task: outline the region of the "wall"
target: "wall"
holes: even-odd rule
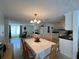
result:
[[[44,23],[43,25],[45,26],[41,27],[40,28],[40,34],[47,34],[48,32],[48,26],[50,26],[49,31],[50,29],[50,34],[53,30],[52,27],[54,27],[53,24],[49,23]],[[41,25],[42,25],[42,24],[41,23]]]
[[[73,14],[73,59],[77,59],[78,46],[79,34],[79,11],[74,11]]]
[[[58,21],[60,22],[50,23],[43,23],[44,25],[44,27],[40,28],[42,29],[38,28],[41,33],[47,33],[48,29],[47,31],[48,28],[46,27],[50,26],[50,31],[51,33],[53,30],[51,28],[52,27],[56,29],[64,29],[65,24],[64,19],[62,20]],[[34,31],[34,27],[33,29],[34,26],[30,24],[31,23],[24,21],[26,22],[20,21],[9,20],[11,21],[8,23],[13,24],[11,23],[16,24],[20,24],[24,26],[25,26],[29,27],[27,29],[29,35],[29,31],[32,31],[30,32]],[[42,25],[43,24],[39,24],[38,26]],[[59,24],[60,24],[60,25],[59,26]],[[44,29],[43,30],[43,28],[44,28]]]
[[[49,23],[46,24],[47,30],[49,25],[50,27],[50,29],[49,27],[51,34],[53,30],[52,27],[54,27],[53,24]],[[48,30],[47,31],[48,33]]]
[[[57,22],[53,23],[44,23],[44,27],[40,27],[40,32],[41,34],[46,33],[44,34],[48,33],[48,26],[50,26],[50,33],[51,31],[52,33],[53,29],[64,29],[65,27],[65,20],[64,19]],[[52,26],[53,28],[52,30],[51,28]]]
[[[22,33],[24,30],[25,25],[26,27],[27,35],[28,35],[33,32],[34,32],[34,29],[32,24],[29,24],[31,23],[23,20],[20,20],[22,21],[15,19],[17,20],[14,20],[10,18],[9,19],[9,25],[14,25],[14,24],[19,26],[22,25]]]
[[[22,24],[22,32],[24,32],[24,27],[26,26],[27,35],[28,35],[34,32],[34,28],[33,25],[29,24]]]
[[[64,29],[65,27],[65,20],[63,20],[65,19],[61,20],[58,22],[53,23],[55,29]]]
[[[4,16],[2,12],[0,12],[0,41],[6,41],[4,42],[9,43],[9,39],[8,28],[8,20],[4,18]]]
[[[0,41],[4,40],[4,17],[2,13],[0,11]]]
[[[10,43],[9,36],[9,26],[8,19],[4,18],[5,22],[4,20],[4,27],[5,35],[5,39],[6,43],[10,44],[8,43]]]

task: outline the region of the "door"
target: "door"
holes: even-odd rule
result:
[[[11,35],[12,39],[14,37],[19,37],[20,33],[20,25],[11,25]]]

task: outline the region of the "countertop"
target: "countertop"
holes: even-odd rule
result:
[[[63,36],[59,36],[59,38],[60,38],[68,40],[73,40],[73,38],[71,37]]]

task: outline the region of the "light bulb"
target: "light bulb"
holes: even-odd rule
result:
[[[37,22],[36,18],[34,21],[35,22]]]
[[[31,19],[30,23],[34,23]]]
[[[42,21],[38,20],[37,24],[42,23],[40,22]]]

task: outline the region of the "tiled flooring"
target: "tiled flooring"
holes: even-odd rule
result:
[[[11,44],[13,44],[13,46],[14,48],[13,47],[14,53],[14,59],[23,59],[22,53],[21,42],[20,38],[12,38],[11,40]],[[62,54],[59,54],[57,59],[71,59],[67,57]]]

